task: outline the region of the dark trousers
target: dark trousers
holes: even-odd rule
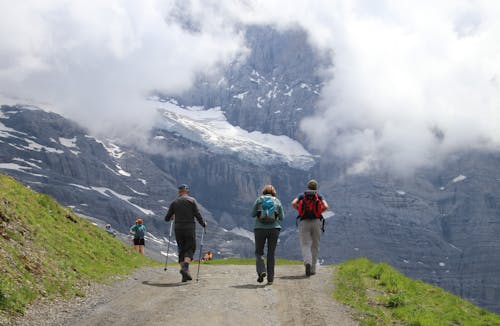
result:
[[[196,247],[196,235],[195,230],[190,230],[176,229],[175,232],[176,240],[178,247],[178,257],[179,255],[178,261],[183,262],[185,257],[189,257],[192,261]]]
[[[272,229],[254,229],[255,243],[256,266],[257,274],[259,275],[262,273],[267,271],[267,278],[268,282],[272,282],[274,278],[275,256],[275,251],[279,237],[280,229],[276,228]],[[267,270],[264,261],[264,248],[267,240]]]

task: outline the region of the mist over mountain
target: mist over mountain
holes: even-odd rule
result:
[[[14,3],[2,14],[28,18],[40,29],[25,27],[21,20],[0,19],[2,31],[13,27],[29,40],[38,40],[29,46],[23,41],[2,44],[0,74],[0,169],[40,192],[49,193],[65,205],[99,223],[109,223],[124,234],[139,215],[150,229],[148,249],[161,260],[168,225],[162,219],[179,183],[188,183],[209,222],[206,247],[214,249],[218,257],[253,256],[251,207],[262,186],[272,182],[285,206],[286,217],[277,252],[282,257],[300,259],[294,212],[288,204],[311,177],[319,180],[320,190],[336,213],[327,219],[327,230],[322,239],[321,262],[333,263],[360,256],[392,264],[407,275],[436,284],[493,311],[500,312],[500,240],[500,159],[498,62],[499,47],[492,41],[499,33],[497,5],[442,2],[430,16],[424,4],[409,10],[401,4],[379,4],[368,7],[362,2],[307,3],[257,2],[231,4],[171,1],[162,6],[157,1],[145,1],[149,6],[126,6],[114,12],[105,3],[99,8],[81,4],[60,9],[57,4],[35,6],[28,10]],[[102,35],[104,21],[115,28]],[[86,21],[87,14],[96,14],[99,22]]]

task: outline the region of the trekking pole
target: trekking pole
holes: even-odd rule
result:
[[[174,222],[172,221],[170,225],[169,236],[167,243],[167,250],[165,266],[164,270],[165,272],[168,268],[168,259],[170,243],[172,234],[172,230]]]
[[[199,274],[200,268],[201,260],[203,245],[204,235],[206,231],[206,229],[204,226],[203,232],[201,237],[200,248],[199,258],[198,265],[196,281],[198,282],[199,278]]]

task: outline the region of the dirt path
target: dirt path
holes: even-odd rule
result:
[[[66,313],[58,311],[56,317],[45,315],[40,319],[40,314],[27,314],[22,325],[70,325],[74,326],[117,325],[123,326],[150,325],[198,325],[202,326],[219,325],[358,325],[350,316],[349,309],[331,299],[332,286],[331,281],[332,267],[320,267],[316,275],[305,278],[303,266],[276,266],[275,284],[267,286],[256,282],[255,266],[201,265],[199,283],[195,280],[185,283],[180,282],[181,277],[176,267],[172,266],[166,272],[161,268],[142,269],[127,279],[107,287],[103,293],[93,295],[75,308],[66,308]],[[196,279],[196,265],[192,265],[192,274]]]

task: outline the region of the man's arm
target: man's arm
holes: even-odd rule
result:
[[[295,209],[297,209],[298,197],[297,197],[293,199],[291,203],[292,207]]]
[[[202,217],[198,207],[197,203],[195,199],[193,199],[193,213],[195,217],[198,221],[199,224],[205,228],[207,225],[207,221]]]
[[[165,217],[165,221],[169,221],[173,219],[172,217],[173,217],[175,211],[173,207],[174,205],[172,202],[171,205],[170,205],[167,213]]]
[[[329,206],[325,199],[323,199],[321,200],[322,204],[322,211],[325,211],[329,209]]]

